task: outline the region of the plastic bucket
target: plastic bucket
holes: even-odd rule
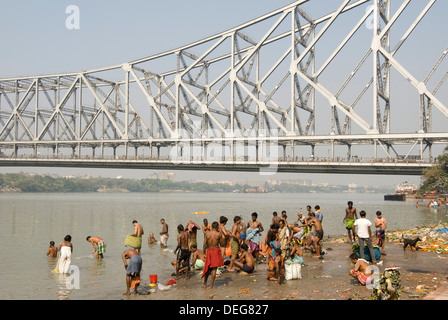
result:
[[[156,284],[157,282],[157,274],[152,274],[154,275],[149,275],[149,279],[151,284]]]

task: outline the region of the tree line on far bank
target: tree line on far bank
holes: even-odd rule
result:
[[[80,177],[70,178],[46,175],[15,173],[0,174],[0,190],[5,191],[12,190],[20,192],[87,192],[178,192],[243,192],[247,191],[250,192],[256,187],[261,187],[247,184],[239,184],[231,185],[224,183],[212,183],[188,181],[175,181],[160,179],[126,179],[95,177]],[[348,191],[365,192],[373,192],[387,193],[391,191],[388,187],[373,187],[359,186],[356,190],[352,190],[347,186],[340,185],[336,186],[329,185],[323,186],[308,186],[289,184],[272,185],[265,181],[263,188],[268,192],[306,193],[307,192],[344,192]]]

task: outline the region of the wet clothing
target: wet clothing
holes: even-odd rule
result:
[[[60,257],[55,268],[52,272],[55,273],[69,273],[69,271],[71,264],[71,257],[72,253],[71,249],[73,248],[66,246],[62,246],[60,252]]]
[[[250,267],[246,264],[243,264],[242,268],[242,272],[243,271],[247,273],[252,273],[254,269],[254,267]]]
[[[97,243],[97,254],[100,255],[104,254],[106,252],[106,248],[107,244],[106,243],[104,240],[101,240],[101,241]]]
[[[177,255],[177,262],[179,262],[184,261],[184,265],[187,266],[189,266],[190,262],[191,251],[187,249],[179,249]]]
[[[355,219],[352,219],[348,218],[345,220],[346,224],[346,229],[352,229],[353,225],[354,227]]]
[[[204,275],[208,273],[209,269],[220,267],[224,265],[223,260],[223,259],[220,248],[208,248],[206,254],[206,260],[203,271],[202,276],[203,277],[205,276]]]
[[[133,277],[139,276],[142,268],[142,259],[139,255],[135,255],[130,258],[130,260],[128,266],[126,270],[126,275]]]

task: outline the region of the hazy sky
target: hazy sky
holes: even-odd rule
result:
[[[12,1],[0,0],[0,30],[2,30],[2,43],[0,53],[0,78],[81,71],[114,65],[173,49],[221,32],[293,2],[292,0],[227,0],[223,1],[199,0],[172,0],[164,1],[142,0],[126,1],[96,0],[72,1],[54,0],[30,1],[18,0]],[[417,76],[424,77],[435,63],[448,44],[446,35],[447,25],[448,0],[439,0],[419,28],[415,39],[410,40],[398,58]],[[287,179],[309,179],[315,182],[326,182],[342,184],[351,183],[385,185],[394,185],[405,180],[420,183],[420,177],[335,175],[283,174],[278,176]],[[1,172],[30,171],[41,173],[52,172],[99,175],[105,176],[146,177],[152,172],[137,170],[116,170],[112,171],[87,169],[0,168]],[[177,179],[224,179],[245,177],[251,180],[260,179],[259,174],[191,172],[176,172]],[[303,7],[313,17],[318,17],[328,6],[335,9],[344,1],[340,0],[312,0]],[[69,30],[66,26],[66,21],[69,16],[66,10],[69,5],[76,5],[79,9],[79,29]],[[413,1],[408,10],[411,21],[415,18],[428,0]],[[361,32],[361,37],[369,37],[371,32],[367,26]],[[418,63],[404,52],[409,52],[418,57]],[[403,94],[395,100],[407,99],[407,95]],[[400,5],[402,1],[393,1],[394,6]],[[406,81],[397,86],[407,87]],[[403,22],[403,31],[408,27]],[[442,96],[446,99],[446,88]],[[397,32],[397,37],[401,36],[401,32]],[[434,28],[434,20],[438,27]]]

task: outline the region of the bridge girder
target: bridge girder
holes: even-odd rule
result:
[[[191,146],[223,145],[230,158],[245,157],[234,152],[236,144],[254,144],[257,150],[268,144],[287,151],[291,158],[304,154],[298,147],[310,147],[309,155],[314,156],[315,147],[331,148],[333,160],[335,146],[347,146],[347,159],[352,158],[352,146],[373,145],[373,158],[377,157],[377,148],[389,158],[396,158],[404,153],[406,160],[418,145],[420,161],[426,154],[431,162],[433,144],[448,144],[447,125],[443,131],[433,131],[433,108],[437,109],[446,124],[448,116],[448,107],[436,96],[446,80],[448,73],[432,91],[428,82],[442,65],[448,49],[444,51],[425,79],[420,81],[400,63],[396,55],[438,0],[426,0],[423,8],[396,43],[391,43],[394,26],[406,13],[406,9],[416,0],[402,0],[401,5],[393,9],[390,0],[339,0],[336,7],[313,18],[305,9],[313,1],[301,0],[221,33],[176,49],[119,65],[84,72],[0,79],[0,149],[11,150],[10,156],[15,157],[24,149],[32,149],[35,156],[41,149],[52,149],[52,154],[60,155],[66,149],[80,156],[98,148],[103,157],[110,147],[114,156],[120,148],[124,156],[128,156],[128,148],[146,148],[152,156],[154,148],[165,149],[165,156],[177,157],[181,149]],[[420,97],[418,118],[419,128],[408,128],[406,133],[399,133],[392,127],[391,76],[392,69],[409,82]],[[354,69],[347,69],[347,76],[337,89],[322,80],[356,35],[360,33],[370,18],[372,22],[372,36]],[[336,46],[328,51],[321,50],[333,26],[350,15],[349,23],[351,27]],[[370,60],[372,64],[365,86],[351,86]],[[365,100],[369,91],[373,97],[370,111]],[[401,145],[406,146],[405,152],[397,150]]]

